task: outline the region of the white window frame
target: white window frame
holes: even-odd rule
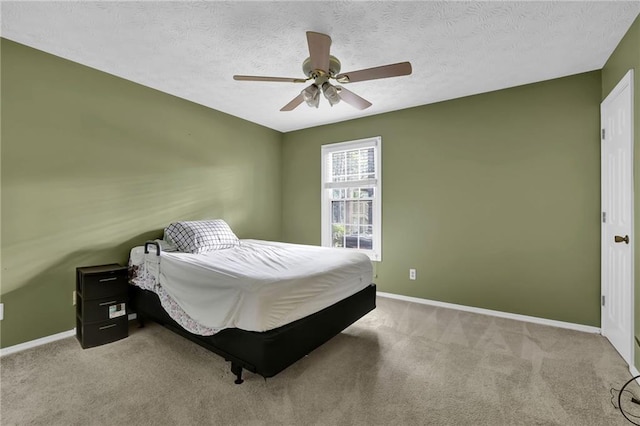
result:
[[[372,209],[373,213],[373,236],[372,249],[364,249],[344,248],[344,250],[350,250],[367,254],[372,261],[382,261],[382,246],[381,242],[382,228],[382,179],[381,144],[382,140],[380,136],[376,136],[357,140],[321,145],[321,236],[322,246],[332,247],[331,209],[330,211],[331,201],[330,193],[331,189],[359,186],[370,186],[374,188],[374,193]],[[374,155],[376,178],[349,182],[327,182],[329,170],[327,170],[327,157],[335,152],[374,147]]]

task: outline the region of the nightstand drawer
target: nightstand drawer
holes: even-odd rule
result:
[[[115,294],[127,294],[128,284],[126,270],[124,272],[93,274],[84,276],[81,287],[79,291],[81,295],[85,300],[105,298]]]
[[[107,321],[94,323],[84,324],[78,319],[77,324],[78,329],[77,331],[78,339],[81,343],[83,348],[88,348],[108,343],[122,339],[128,336],[128,320],[126,315],[118,319]]]
[[[122,316],[126,316],[126,311],[127,293],[116,296],[85,301],[78,308],[78,314],[82,316],[83,321],[86,323],[104,321],[116,319]]]
[[[92,347],[112,342],[128,336],[128,316],[126,310],[128,299],[128,268],[117,264],[102,265],[81,267],[76,268],[76,336],[83,348]]]

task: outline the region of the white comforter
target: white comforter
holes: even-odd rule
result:
[[[348,250],[253,240],[242,240],[239,247],[202,254],[189,254],[177,252],[162,252],[157,271],[158,283],[175,302],[197,323],[212,329],[237,328],[250,331],[264,331],[276,328],[319,311],[363,289],[372,282],[372,267],[369,259],[366,255]],[[152,254],[146,255],[155,257],[155,250]]]

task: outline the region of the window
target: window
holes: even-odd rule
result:
[[[347,249],[355,249],[367,254],[372,260],[381,261],[381,164],[380,159],[381,137],[375,137],[360,140],[326,145],[322,145],[322,246],[339,247]]]

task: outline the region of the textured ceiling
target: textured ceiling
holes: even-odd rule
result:
[[[601,68],[640,11],[640,2],[353,2],[345,1],[301,2],[14,2],[2,1],[1,35],[6,38],[153,88],[280,131],[288,131],[411,107],[593,70]],[[333,37],[331,53],[341,59],[343,72],[404,61],[412,62],[414,72],[411,76],[348,84],[347,88],[374,103],[368,110],[359,111],[344,103],[332,107],[322,98],[319,110],[303,105],[291,112],[278,111],[306,85],[290,83],[236,82],[231,77],[236,74],[302,77],[301,64],[308,55],[305,31],[323,32]]]

